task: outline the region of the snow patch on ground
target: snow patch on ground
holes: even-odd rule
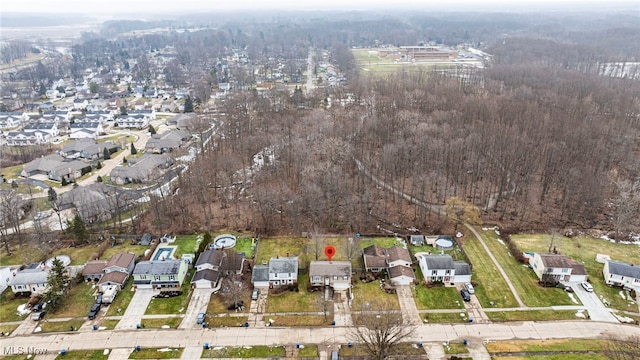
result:
[[[579,303],[575,297],[574,294],[570,293],[567,293],[573,303],[578,304],[579,304]]]
[[[586,317],[584,313],[584,310],[580,310],[576,312],[575,316],[579,318],[585,319]]]
[[[616,317],[620,322],[625,323],[634,323],[634,319],[624,316],[613,313],[614,317]]]
[[[504,246],[506,246],[505,242],[501,239],[499,238],[495,239]]]
[[[619,293],[619,295],[620,295],[622,299],[626,300],[627,298],[626,294],[625,292],[621,290]]]
[[[156,351],[161,352],[167,352],[172,351],[175,349],[169,348],[161,348]]]
[[[27,314],[31,313],[31,310],[27,308],[27,304],[26,303],[18,306],[17,310],[17,314],[21,316],[27,315]]]

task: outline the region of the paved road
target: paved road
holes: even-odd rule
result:
[[[242,346],[300,344],[344,344],[351,339],[348,327],[335,327],[318,328],[281,328],[275,327],[198,329],[101,331],[28,335],[3,339],[3,346],[8,347],[31,346],[55,352],[65,349],[132,349],[137,345],[147,348],[170,347],[202,347],[205,342],[219,346]],[[418,325],[415,331],[405,339],[409,342],[418,342],[429,343],[468,340],[469,344],[481,343],[488,340],[529,339],[562,339],[607,337],[611,336],[623,338],[631,336],[640,336],[640,327],[636,326],[582,320],[581,321],[525,322],[494,324],[426,324]]]
[[[183,320],[179,326],[182,329],[202,327],[197,323],[197,317],[200,312],[206,312],[207,307],[210,299],[214,289],[198,288],[194,288]]]
[[[122,319],[115,327],[116,330],[125,330],[136,329],[137,324],[140,324],[143,316],[154,294],[154,289],[137,289],[126,311],[123,315]]]
[[[411,289],[410,285],[396,285],[396,290],[402,314],[403,319],[403,323],[409,325],[417,325],[422,323],[419,313],[417,309],[413,295]]]
[[[595,292],[588,292],[578,283],[572,283],[571,285],[575,293],[586,308],[591,319],[595,321],[604,321],[609,322],[618,323],[618,321],[611,313],[609,309],[605,307],[603,303],[600,300]]]

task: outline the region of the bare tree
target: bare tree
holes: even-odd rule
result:
[[[242,283],[240,279],[240,275],[233,273],[228,275],[225,275],[222,281],[222,290],[221,294],[229,303],[237,306],[242,299],[243,291]]]
[[[636,336],[635,338],[634,336],[623,339],[613,337],[608,339],[609,340],[606,347],[605,354],[608,359],[613,360],[631,360],[640,358],[640,337]]]
[[[616,188],[616,195],[612,200],[612,204],[614,208],[613,218],[613,222],[615,233],[615,240],[620,241],[621,232],[627,230],[630,222],[640,212],[640,180],[634,182],[627,180],[613,182]]]
[[[395,311],[380,303],[370,305],[371,311],[366,313],[357,315],[356,321],[363,326],[357,326],[349,329],[349,336],[357,344],[361,344],[370,359],[381,360],[386,359],[393,355],[400,355],[396,350],[398,345],[415,330],[414,326],[404,325],[401,312]]]

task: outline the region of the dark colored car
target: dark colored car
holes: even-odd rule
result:
[[[471,300],[470,294],[466,289],[462,289],[461,291],[460,289],[460,293],[464,301],[467,302]]]
[[[32,312],[41,312],[44,308],[44,304],[42,303],[37,303],[39,304],[35,304],[32,308]]]
[[[93,305],[89,312],[88,317],[91,320],[93,320],[97,315],[101,307],[101,305],[97,303]]]

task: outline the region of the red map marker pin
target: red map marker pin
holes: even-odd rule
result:
[[[329,260],[330,261],[331,261],[333,256],[335,255],[336,251],[334,247],[332,246],[326,246],[324,250],[324,254],[326,255]]]

